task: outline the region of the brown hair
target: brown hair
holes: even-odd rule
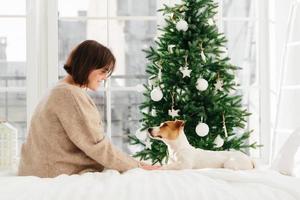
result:
[[[64,64],[64,68],[69,75],[71,75],[75,83],[80,85],[80,86],[88,84],[88,76],[92,70],[99,69],[103,68],[107,70],[110,76],[114,69],[116,60],[113,54],[108,48],[94,40],[85,40],[73,49],[70,54],[65,65]]]

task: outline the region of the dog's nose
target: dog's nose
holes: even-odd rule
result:
[[[148,132],[150,133],[153,129],[154,128],[148,128]]]

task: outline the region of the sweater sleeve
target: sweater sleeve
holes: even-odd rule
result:
[[[57,108],[57,115],[59,120],[64,128],[66,133],[73,143],[84,152],[88,156],[105,167],[106,168],[114,169],[123,172],[133,168],[137,168],[139,162],[119,150],[104,136],[100,118],[99,113],[95,105],[90,102],[90,100],[83,91],[79,91],[65,90],[62,95],[61,101],[56,104]]]

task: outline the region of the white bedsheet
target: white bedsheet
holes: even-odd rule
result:
[[[124,199],[133,200],[157,200],[178,199],[186,200],[190,199],[205,200],[300,200],[300,178],[295,178],[281,175],[277,172],[268,170],[234,171],[223,169],[209,169],[193,170],[171,171],[147,171],[140,169],[135,169],[122,174],[112,170],[107,170],[102,173],[88,173],[81,175],[71,175],[73,176],[62,175],[55,178],[22,177],[12,176],[4,176],[0,177],[0,200],[78,200],[108,200],[120,200]]]

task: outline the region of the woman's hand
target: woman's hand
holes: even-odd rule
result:
[[[161,166],[154,165],[156,166],[146,164],[141,162],[139,165],[139,167],[145,170],[156,170],[161,168]]]

